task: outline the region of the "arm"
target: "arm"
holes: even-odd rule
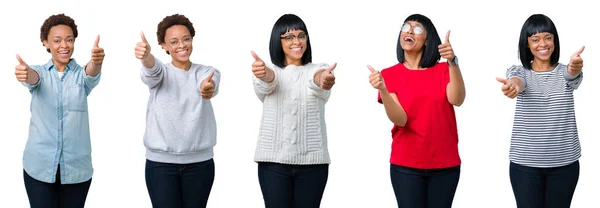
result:
[[[448,101],[453,105],[456,106],[461,106],[465,99],[466,95],[466,91],[464,82],[460,69],[458,65],[454,65],[449,67],[449,75],[450,81],[447,85],[446,92]]]
[[[85,71],[88,76],[94,77],[99,74],[101,70],[104,57],[105,56],[103,48],[99,47],[98,43],[99,45],[100,36],[98,35],[96,39],[95,43],[92,49],[92,55],[91,59],[85,68]]]
[[[330,66],[327,64],[321,64],[313,71],[315,71],[312,75],[308,81],[309,83],[308,87],[312,95],[322,98],[326,103],[330,96],[331,92],[331,88],[335,82],[335,78],[332,70],[335,68],[336,64]]]
[[[407,115],[405,111],[401,105],[395,93],[390,93],[386,90],[388,89],[384,89],[379,91],[379,93],[387,115],[390,120],[391,121],[396,125],[402,127],[406,126],[407,120]]]
[[[375,70],[369,65],[367,66],[371,73],[369,77],[369,81],[374,88],[379,90],[379,95],[378,102],[383,104],[387,115],[390,120],[396,125],[402,127],[406,126],[407,120],[407,115],[405,111],[401,105],[396,94],[397,93],[389,92],[381,72]]]
[[[198,89],[203,98],[208,99],[215,97],[218,94],[220,79],[221,74],[220,71],[212,67],[208,67],[201,76],[202,83]]]
[[[23,61],[19,55],[16,55],[16,57],[19,62],[19,63],[15,68],[15,75],[18,81],[22,83],[23,85],[28,87],[31,92],[34,88],[36,88],[39,83],[40,79],[39,72],[30,67],[28,64]]]
[[[266,76],[261,78],[257,78],[256,76],[252,76],[253,82],[253,87],[256,94],[260,101],[263,102],[266,96],[274,92],[278,84],[279,75],[278,74],[275,69],[271,70],[273,69],[266,67],[265,66]]]
[[[150,53],[147,57],[142,60],[142,64],[143,66],[141,70],[141,78],[144,83],[150,87],[148,88],[153,88],[161,83],[164,75],[164,65],[151,54]]]
[[[571,87],[573,89],[577,89],[581,83],[582,81],[582,73],[583,61],[580,55],[583,51],[585,47],[583,47],[578,51],[572,55],[570,61],[564,74],[565,78],[567,81],[567,85]]]

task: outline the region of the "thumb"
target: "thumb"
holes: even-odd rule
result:
[[[16,57],[20,64],[23,65],[27,65],[22,59],[20,56],[20,55],[17,54]]]
[[[585,48],[585,46],[584,46],[574,54],[572,58],[574,58],[579,57],[584,50]]]
[[[147,44],[148,44],[148,41],[147,41],[145,36],[143,32],[140,33],[142,41]]]
[[[259,57],[257,55],[254,51],[251,51],[251,53],[253,57],[256,61],[261,61],[263,60]]]
[[[449,30],[448,30],[446,35],[445,38],[445,43],[449,43],[450,42],[449,39],[451,31]]]
[[[370,73],[376,73],[377,71],[375,69],[374,70],[372,66],[368,65],[367,64],[368,69],[372,72]]]
[[[334,63],[331,67],[326,70],[326,72],[330,74],[335,68],[337,65],[337,63]]]
[[[94,47],[97,47],[95,48],[99,47],[100,35],[97,35],[97,37],[95,41]]]
[[[501,83],[506,84],[508,84],[508,80],[502,78],[496,77],[496,80]]]
[[[204,81],[206,82],[210,82],[210,81],[212,78],[214,74],[214,70],[213,72],[210,73],[212,74],[208,74],[210,75],[206,78],[205,79]]]

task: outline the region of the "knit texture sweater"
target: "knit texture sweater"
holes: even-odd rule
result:
[[[263,110],[254,161],[259,162],[269,162],[298,165],[307,164],[330,164],[330,158],[327,146],[327,139],[325,119],[325,104],[330,96],[330,90],[323,90],[313,82],[314,73],[322,69],[327,69],[330,65],[310,63],[302,66],[289,65],[282,69],[273,65],[267,66],[274,71],[275,77],[273,81],[269,83],[263,81],[253,76],[253,84],[256,95],[263,104]]]

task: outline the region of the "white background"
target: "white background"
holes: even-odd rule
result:
[[[144,179],[145,150],[142,142],[148,89],[139,78],[140,62],[134,56],[134,48],[143,30],[153,47],[151,52],[164,62],[171,60],[156,44],[156,26],[165,16],[177,13],[185,14],[194,24],[196,31],[192,61],[216,67],[222,71],[220,94],[212,100],[218,124],[218,143],[215,149],[216,176],[208,207],[264,207],[257,177],[257,166],[253,159],[261,113],[261,104],[253,92],[251,81],[252,49],[264,60],[269,60],[268,42],[273,24],[284,13],[295,13],[304,19],[310,33],[313,51],[313,62],[338,63],[336,84],[326,109],[330,153],[332,158],[328,182],[321,207],[396,207],[395,200],[389,177],[389,160],[392,123],[387,119],[382,105],[376,102],[377,91],[369,85],[367,63],[379,70],[396,64],[396,43],[401,22],[410,14],[421,13],[431,18],[443,40],[447,30],[452,30],[450,40],[458,57],[466,85],[467,97],[462,107],[456,108],[459,132],[459,148],[463,163],[460,180],[453,207],[516,207],[508,175],[508,152],[515,101],[504,97],[494,77],[503,75],[509,66],[519,63],[517,49],[519,33],[524,21],[533,13],[544,13],[554,21],[559,31],[561,46],[560,62],[567,64],[570,56],[584,45],[584,82],[575,93],[577,118],[582,151],[581,172],[572,207],[600,207],[598,200],[600,145],[598,127],[592,123],[598,119],[599,55],[596,24],[600,17],[590,1],[476,1],[362,1],[356,4],[337,1],[185,1],[122,1],[114,2],[62,0],[44,1],[22,1],[0,6],[3,48],[0,52],[0,90],[2,98],[0,113],[0,165],[0,207],[28,207],[22,172],[22,153],[27,140],[30,94],[14,77],[14,68],[18,63],[14,56],[18,53],[29,65],[44,64],[51,58],[39,40],[39,29],[45,19],[52,14],[65,13],[74,18],[79,30],[74,58],[82,65],[89,61],[91,49],[97,34],[101,35],[100,45],[106,52],[101,82],[88,97],[93,154],[94,176],[85,207],[151,207]]]

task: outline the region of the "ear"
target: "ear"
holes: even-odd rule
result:
[[[166,43],[162,43],[160,44],[163,50],[165,50],[168,55],[170,55],[170,53],[167,46],[166,47]]]
[[[51,52],[50,49],[49,45],[47,40],[43,40],[42,42],[44,47],[45,47],[47,52],[50,53]]]

